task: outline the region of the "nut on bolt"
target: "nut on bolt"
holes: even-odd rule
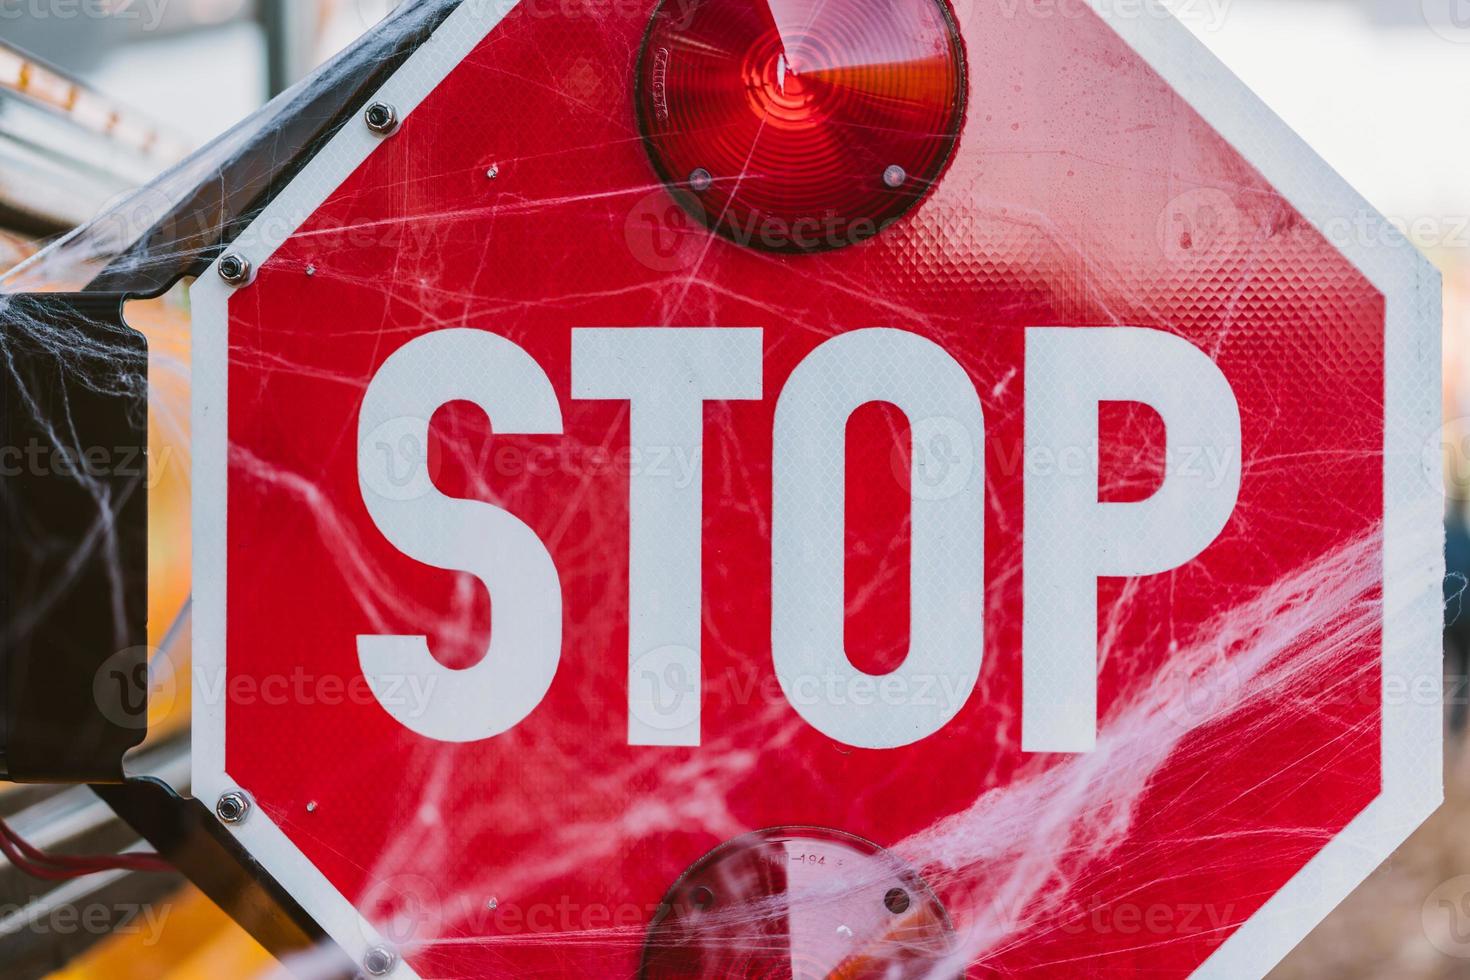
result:
[[[218,265],[218,272],[221,278],[228,284],[234,286],[242,286],[248,284],[252,279],[254,270],[249,260],[236,253],[228,253],[220,258]]]
[[[393,970],[397,963],[397,957],[395,953],[383,946],[378,946],[369,950],[364,958],[363,967],[366,973],[371,976],[378,977],[385,976]]]
[[[243,791],[235,790],[223,794],[217,802],[215,809],[218,818],[224,823],[230,825],[238,825],[244,822],[251,809],[251,803],[249,797]]]
[[[379,135],[385,136],[393,134],[399,128],[400,118],[396,107],[388,103],[382,102],[374,102],[367,109],[365,113],[365,120],[370,130]]]

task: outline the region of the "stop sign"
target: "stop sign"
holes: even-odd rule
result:
[[[1432,810],[1439,794],[1438,275],[1175,22],[1148,4],[814,0],[462,4],[195,285],[195,792],[368,973],[407,977],[1262,975]]]

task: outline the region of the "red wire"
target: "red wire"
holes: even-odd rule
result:
[[[168,872],[176,869],[158,855],[149,853],[89,856],[54,855],[44,852],[25,841],[4,820],[0,818],[0,853],[21,871],[29,875],[45,880],[62,881],[106,871]]]
[[[65,872],[47,869],[31,865],[14,847],[8,839],[0,837],[0,853],[21,871],[29,876],[45,880],[54,881],[69,880],[81,875],[77,872]]]
[[[155,855],[147,854],[119,855],[87,857],[48,854],[31,845],[0,819],[0,834],[13,845],[31,862],[67,868],[85,868],[101,870],[120,868],[135,870],[159,870],[172,868]]]
[[[173,870],[170,866],[155,855],[146,854],[79,857],[47,854],[29,844],[0,820],[0,851],[21,870],[34,876],[49,880],[64,880],[105,871],[118,870],[151,872]]]

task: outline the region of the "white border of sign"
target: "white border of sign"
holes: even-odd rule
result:
[[[1376,234],[1338,246],[1387,299],[1384,596],[1384,683],[1382,793],[1210,957],[1194,976],[1225,979],[1265,975],[1442,802],[1440,699],[1389,703],[1387,684],[1426,677],[1439,686],[1442,558],[1435,539],[1442,515],[1438,437],[1440,422],[1440,276],[1428,262],[1231,73],[1182,25],[1153,0],[1119,6],[1109,0],[1087,0],[1107,23],[1319,230],[1343,215],[1364,215]],[[207,804],[237,787],[224,768],[225,707],[218,681],[225,677],[228,322],[229,289],[212,267],[193,287],[193,478],[195,703],[193,726],[193,792]],[[364,126],[348,124],[231,246],[258,269],[383,142]],[[240,841],[358,963],[382,938],[258,808],[233,831]],[[465,0],[376,94],[407,117],[515,6],[515,0]],[[400,963],[393,976],[417,977],[408,964]],[[215,679],[213,700],[200,680]]]

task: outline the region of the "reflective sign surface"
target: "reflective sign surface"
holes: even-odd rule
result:
[[[919,205],[878,236],[811,255],[778,254],[802,229],[765,214],[750,246],[711,233],[669,194],[640,139],[634,84],[651,4],[568,14],[466,3],[379,96],[404,117],[391,137],[350,125],[233,248],[252,263],[253,282],[232,288],[212,273],[196,287],[196,656],[200,657],[195,786],[202,798],[241,787],[257,808],[235,831],[354,957],[391,950],[396,976],[462,977],[909,976],[1261,974],[1425,814],[1438,798],[1438,700],[1403,693],[1438,681],[1437,460],[1422,455],[1437,426],[1437,279],[1406,245],[1352,231],[1381,221],[1170,22],[1105,17],[1079,2],[1041,11],[976,0],[953,10],[966,48],[969,104],[951,165]],[[728,842],[740,842],[738,921],[669,899]],[[787,885],[747,888],[752,867],[787,876],[806,852],[855,862],[830,901],[804,905]],[[808,827],[821,847],[784,844],[766,866],[748,834]],[[653,924],[679,950],[674,959],[648,959]],[[923,919],[919,943],[893,939],[894,918]],[[853,896],[910,894],[901,913]]]

